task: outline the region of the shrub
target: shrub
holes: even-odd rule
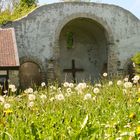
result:
[[[135,54],[131,59],[133,62],[135,66],[134,67],[135,73],[140,74],[140,52],[139,52]]]

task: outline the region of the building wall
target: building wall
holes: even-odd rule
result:
[[[58,60],[60,56],[59,47],[59,36],[62,29],[68,22],[76,18],[82,17],[89,18],[94,20],[103,26],[106,31],[106,35],[108,43],[109,52],[108,53],[108,71],[111,73],[118,71],[120,69],[126,69],[126,65],[130,57],[138,51],[140,51],[140,20],[138,19],[128,11],[120,7],[112,5],[104,4],[88,3],[80,2],[59,3],[41,6],[25,17],[7,25],[5,27],[11,26],[15,28],[16,34],[17,44],[20,58],[28,56],[39,59],[42,64],[46,73],[48,72],[47,78],[52,77],[59,77],[59,67]]]

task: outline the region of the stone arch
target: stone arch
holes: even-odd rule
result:
[[[43,81],[46,81],[46,77],[45,72],[43,65],[41,61],[35,57],[31,56],[27,56],[29,57],[24,57],[20,58],[20,67],[19,71],[20,83],[21,88],[28,88],[27,84],[23,84],[22,76],[24,76],[20,73],[22,73],[22,67],[25,63],[26,64],[26,68],[27,66],[30,70],[30,65],[34,67],[39,69],[40,77],[40,78],[37,84],[39,84]],[[27,64],[28,62],[28,66]]]
[[[116,73],[117,71],[117,62],[118,58],[117,54],[114,50],[115,46],[116,48],[114,41],[113,34],[111,30],[111,29],[106,21],[102,18],[96,16],[96,15],[84,13],[77,13],[73,14],[64,18],[64,19],[60,21],[57,27],[55,35],[54,52],[54,57],[56,61],[55,72],[56,75],[59,80],[60,74],[60,69],[59,64],[60,54],[59,37],[62,30],[64,26],[70,22],[71,21],[78,18],[84,18],[92,20],[101,26],[105,31],[104,33],[107,41],[108,51],[108,58],[107,67],[108,73]]]

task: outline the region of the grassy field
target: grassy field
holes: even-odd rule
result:
[[[44,82],[38,89],[34,89],[30,88],[22,92],[19,96],[14,96],[16,89],[14,85],[9,85],[9,90],[13,96],[0,96],[0,139],[5,140],[135,140],[139,139],[140,133],[140,90],[138,82],[140,76],[135,76],[133,79],[133,83],[129,82],[127,78],[119,80],[108,81],[107,79],[93,85],[85,83],[74,84],[65,82],[61,87],[55,85],[46,86]]]

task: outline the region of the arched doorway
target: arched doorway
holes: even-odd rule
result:
[[[105,29],[97,22],[91,19],[87,18],[77,18],[70,21],[62,28],[59,39],[60,51],[60,58],[59,62],[60,64],[61,82],[66,81],[72,82],[73,81],[79,82],[82,81],[89,81],[93,82],[95,80],[99,79],[101,75],[103,72],[107,72],[108,55],[108,51],[106,33]]]
[[[21,88],[22,88],[24,89],[34,85],[40,85],[42,80],[41,70],[38,64],[37,64],[33,62],[24,62],[20,67],[19,73],[20,75],[20,82]]]

